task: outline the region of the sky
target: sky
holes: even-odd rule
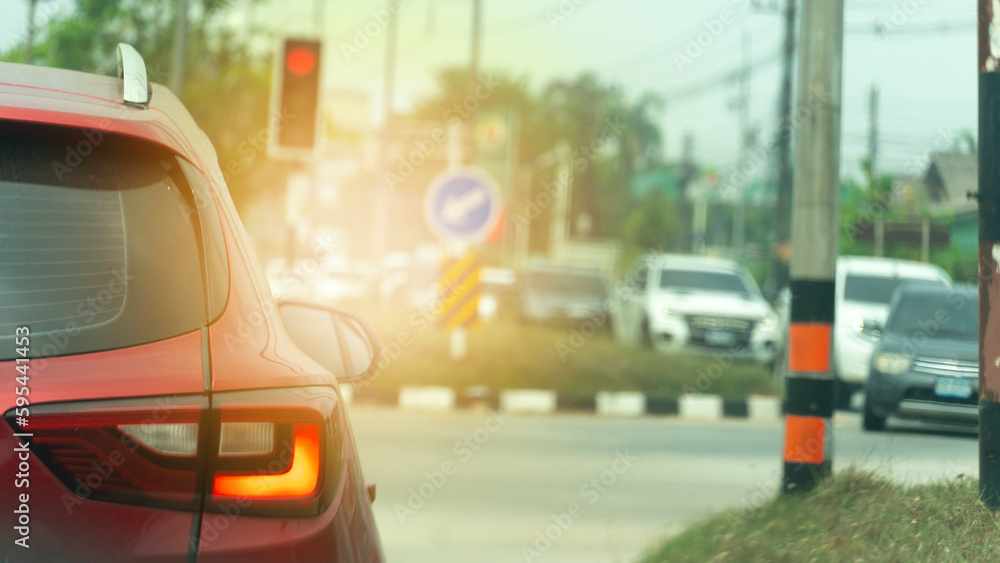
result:
[[[734,105],[739,91],[737,82],[717,79],[744,64],[744,45],[748,44],[751,66],[750,123],[760,131],[759,142],[772,140],[777,117],[783,21],[779,0],[483,0],[482,70],[502,70],[528,78],[536,90],[554,78],[572,78],[588,70],[621,87],[631,100],[648,91],[665,97],[667,107],[659,117],[667,160],[679,159],[684,135],[694,136],[696,161],[722,168],[737,163],[740,153],[740,116]],[[948,147],[961,131],[977,131],[977,97],[975,3],[952,0],[846,0],[843,70],[841,175],[858,175],[860,159],[867,153],[869,91],[874,84],[879,90],[879,168],[892,172],[922,171],[930,151]],[[319,19],[314,0],[265,0],[252,6],[241,0],[234,0],[229,23],[239,29],[260,28],[279,34],[324,34],[324,84],[329,89],[346,89],[371,94],[374,114],[381,105],[386,41],[385,0],[330,0],[321,4]],[[469,64],[472,0],[401,0],[395,108],[400,112],[434,91],[434,72],[441,67]],[[0,0],[0,49],[20,40],[26,20],[27,0]],[[41,0],[40,20],[71,0]],[[876,33],[876,22],[882,22],[883,33]],[[678,97],[696,87],[695,94]]]

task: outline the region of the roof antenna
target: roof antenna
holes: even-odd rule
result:
[[[117,47],[118,73],[119,78],[123,80],[123,104],[147,109],[150,99],[150,89],[148,84],[145,64],[143,58],[131,45],[124,43],[119,43]]]

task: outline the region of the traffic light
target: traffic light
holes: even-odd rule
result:
[[[321,44],[320,40],[285,38],[279,65],[280,81],[277,87],[277,104],[274,110],[280,116],[279,125],[272,138],[274,142],[274,148],[281,152],[300,150],[312,150],[315,146],[318,117],[320,89]]]

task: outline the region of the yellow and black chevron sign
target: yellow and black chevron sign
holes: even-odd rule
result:
[[[472,328],[478,325],[478,304],[480,292],[480,278],[481,261],[473,252],[460,257],[447,257],[441,261],[441,274],[438,284],[438,295],[441,312],[438,317],[439,324],[445,329]]]

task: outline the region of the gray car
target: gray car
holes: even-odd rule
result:
[[[596,320],[605,318],[605,302],[607,298],[607,285],[598,271],[567,267],[545,266],[537,266],[524,271],[519,282],[520,315],[521,321],[544,323],[571,323],[589,319]]]
[[[884,326],[872,332],[878,343],[873,354],[864,410],[863,429],[875,431],[884,430],[887,416],[944,422],[976,423],[978,419],[978,295],[975,286],[945,287],[921,284],[903,287],[894,294],[889,315]]]

